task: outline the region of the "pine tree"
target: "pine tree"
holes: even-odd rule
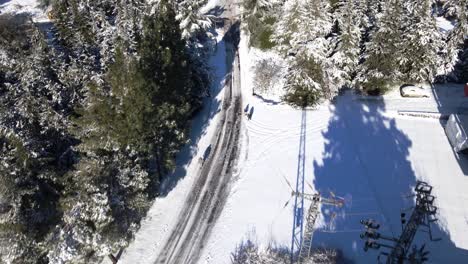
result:
[[[153,105],[156,109],[155,113],[148,117],[146,125],[154,129],[148,130],[147,138],[151,140],[158,166],[158,170],[160,175],[173,167],[174,156],[181,144],[185,143],[186,138],[187,120],[198,102],[195,96],[203,87],[194,87],[192,80],[192,73],[191,62],[186,50],[185,42],[181,37],[181,31],[175,16],[175,12],[168,1],[161,1],[157,13],[144,19],[144,31],[139,51],[140,57],[139,68],[145,79],[145,86],[151,89],[150,96]]]
[[[207,3],[207,0],[184,0],[178,4],[178,13],[175,18],[180,22],[180,28],[182,31],[182,38],[188,40],[195,37],[196,35],[206,31],[213,26],[212,17],[201,12],[201,8]]]
[[[324,48],[326,48],[324,41],[325,38],[331,31],[332,26],[330,14],[330,6],[327,1],[315,1],[309,0],[303,1],[293,0],[289,0],[285,2],[283,9],[283,16],[277,26],[277,31],[274,36],[275,41],[279,44],[279,49],[283,52],[296,51],[301,48],[307,46],[317,46],[310,52],[324,53]]]
[[[415,82],[432,81],[436,74],[436,70],[439,63],[439,59],[438,52],[442,45],[440,32],[439,32],[434,19],[431,14],[432,12],[431,7],[432,1],[428,0],[415,0],[409,2],[409,21],[403,32],[403,40],[402,50],[397,54],[401,54],[397,58],[397,64],[402,74],[402,82]]]
[[[277,49],[282,53],[286,53],[290,52],[293,44],[293,34],[299,30],[301,25],[302,18],[301,16],[302,14],[300,10],[301,6],[299,1],[293,0],[289,0],[284,3],[282,11],[282,19],[277,23],[275,32],[273,35],[273,40],[278,44]]]
[[[0,125],[0,263],[98,263],[104,256],[125,246],[148,208],[150,197],[154,197],[160,178],[173,168],[175,154],[186,141],[189,118],[200,104],[200,92],[208,83],[201,56],[197,58],[187,51],[192,47],[182,38],[176,14],[169,1],[160,1],[156,13],[150,14],[149,4],[142,0],[54,0],[42,1],[52,9],[53,26],[42,32],[34,25],[28,15],[0,15]],[[153,172],[153,164],[156,159],[158,173]]]
[[[337,67],[336,74],[339,79],[339,83],[350,83],[356,72],[360,57],[360,48],[362,31],[361,30],[361,20],[363,16],[363,10],[361,9],[360,2],[353,0],[346,0],[338,2],[338,10],[335,13],[336,19],[336,23],[338,26],[338,35],[333,41],[334,48],[331,58],[331,63]]]
[[[371,35],[371,39],[366,48],[366,53],[364,56],[365,61],[362,65],[358,77],[358,86],[368,93],[374,93],[379,94],[389,89],[391,85],[399,81],[401,77],[398,62],[401,58],[401,52],[404,48],[402,28],[404,28],[405,18],[404,8],[400,0],[392,0],[387,3],[385,10],[381,18],[377,23],[378,30]]]
[[[449,19],[457,19],[461,18],[462,13],[466,13],[466,11],[468,7],[468,3],[464,0],[447,0],[443,2],[443,6],[442,6],[444,18],[445,17]]]
[[[333,83],[333,66],[328,59],[329,41],[326,36],[331,32],[332,26],[330,13],[330,5],[325,1],[306,1],[288,0],[284,6],[282,20],[278,23],[276,32],[274,38],[278,45],[278,49],[285,55],[294,55],[290,59],[290,67],[287,82],[285,100],[298,106],[303,107],[316,104],[322,96],[328,98],[334,95],[335,91]]]
[[[441,59],[441,63],[437,73],[439,76],[439,81],[458,80],[454,72],[456,66],[459,61],[460,56],[463,43],[464,43],[465,37],[468,33],[468,16],[467,12],[462,12],[458,13],[459,17],[455,27],[449,34],[446,40],[440,55]],[[463,10],[463,6],[468,6],[468,0],[460,0],[458,4],[460,8],[457,10]]]
[[[144,118],[146,113],[149,112],[152,106],[149,96],[143,84],[143,78],[138,71],[135,59],[125,57],[121,48],[118,48],[115,57],[115,62],[109,67],[109,71],[107,75],[107,80],[110,86],[110,91],[106,93],[104,88],[94,83],[89,83],[89,92],[87,105],[82,112],[82,117],[76,122],[80,125],[79,133],[84,142],[81,147],[85,150],[100,149],[111,152],[114,150],[124,149],[128,147],[142,151],[139,147],[144,146],[141,135],[143,132],[145,124]]]
[[[325,75],[322,64],[316,60],[314,56],[304,51],[302,51],[296,55],[291,64],[287,76],[286,87],[286,93],[283,99],[287,102],[298,107],[305,107],[317,104],[322,98],[327,97],[327,94],[325,89],[326,85],[325,79]]]
[[[274,44],[271,39],[271,36],[274,31],[273,25],[278,18],[274,12],[279,5],[280,1],[276,0],[242,0],[242,20],[246,23],[243,23],[244,27],[243,29],[249,33],[249,45],[255,47],[262,49],[268,49],[273,48]]]

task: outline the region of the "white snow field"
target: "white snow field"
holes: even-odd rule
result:
[[[435,87],[432,98],[401,98],[398,90],[382,97],[360,97],[348,92],[338,97],[335,103],[321,105],[315,109],[307,111],[306,134],[306,156],[305,169],[306,181],[325,196],[331,191],[337,195],[345,198],[345,206],[341,208],[322,206],[320,219],[313,241],[314,246],[339,248],[347,259],[355,263],[376,263],[378,251],[363,252],[363,242],[358,235],[364,230],[359,221],[370,217],[380,222],[382,234],[397,236],[401,233],[400,211],[413,205],[412,191],[418,179],[433,184],[440,215],[438,223],[433,228],[434,236],[443,240],[431,243],[427,234],[419,231],[415,242],[420,246],[425,243],[430,251],[430,263],[468,263],[468,158],[455,155],[443,129],[443,120],[439,120],[440,113],[452,113],[460,103],[468,101],[463,95],[463,85],[444,85]],[[252,66],[262,53],[254,50],[248,51],[244,36],[240,46],[242,71],[243,103],[255,107],[251,121],[245,117],[238,179],[199,263],[221,264],[230,262],[230,254],[243,239],[254,239],[262,248],[272,244],[290,247],[293,217],[293,200],[284,208],[292,193],[284,177],[295,187],[296,182],[301,124],[301,111],[279,103],[277,95],[260,97],[251,95],[253,79]],[[403,113],[416,113],[423,117],[408,116]],[[314,192],[306,186],[306,192]],[[409,218],[410,211],[406,211]]]

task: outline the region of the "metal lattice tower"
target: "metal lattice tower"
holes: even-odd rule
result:
[[[299,263],[305,262],[304,261],[304,260],[309,258],[311,253],[313,235],[314,227],[317,217],[318,219],[319,208],[320,196],[317,194],[312,197],[312,202],[309,208],[306,221],[306,227],[304,232],[304,236],[302,246],[299,251]]]
[[[441,240],[432,238],[431,223],[432,223],[438,220],[435,216],[437,212],[437,208],[434,204],[435,197],[431,193],[433,187],[424,182],[418,181],[415,188],[416,196],[416,204],[410,217],[407,223],[403,228],[402,234],[397,238],[383,236],[379,233],[377,231],[380,226],[373,220],[362,220],[361,223],[366,226],[366,231],[361,236],[361,238],[366,239],[364,250],[386,248],[390,249],[390,252],[381,252],[379,256],[387,256],[386,263],[388,264],[419,263],[426,262],[429,252],[424,251],[424,245],[419,249],[414,246],[412,252],[410,252],[410,248],[413,242],[414,238],[420,227],[427,228],[426,232],[428,232],[431,241],[436,241]],[[380,243],[379,239],[387,240],[392,242],[391,245]],[[402,224],[406,224],[405,215],[403,212],[401,215],[402,220]]]
[[[311,201],[311,204],[309,208],[306,220],[306,227],[304,231],[303,238],[303,242],[301,247],[299,250],[299,257],[298,262],[302,263],[306,260],[310,259],[312,251],[312,243],[315,223],[320,213],[319,208],[319,204],[326,204],[334,206],[342,207],[344,203],[343,199],[338,199],[332,194],[332,198],[326,198],[322,197],[319,193],[313,195],[307,194],[303,194],[304,198]]]
[[[305,162],[306,140],[306,123],[307,113],[305,109],[303,109],[301,123],[300,142],[298,159],[297,176],[296,186],[295,190],[292,190],[292,194],[295,198],[291,250],[291,263],[295,263],[296,249],[298,252],[298,262],[301,263],[310,257],[312,246],[312,239],[314,230],[314,226],[319,214],[319,207],[320,203],[342,206],[344,202],[340,199],[336,199],[332,193],[333,198],[323,198],[318,194],[308,194],[304,193],[305,177]],[[304,228],[304,200],[312,201],[307,213],[305,231]]]
[[[303,232],[303,223],[304,201],[304,195],[295,195],[294,213],[292,233],[291,254],[291,264],[294,260],[294,253],[296,248],[300,250],[302,246]],[[295,193],[304,194],[305,163],[306,137],[306,110],[303,108],[302,113],[301,124],[300,141],[298,158],[297,177]]]

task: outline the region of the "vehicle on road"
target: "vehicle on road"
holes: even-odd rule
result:
[[[468,116],[464,115],[454,114],[450,114],[449,118],[445,127],[445,131],[448,138],[455,152],[464,154],[468,153],[468,138],[467,134],[468,122]]]
[[[430,97],[430,92],[429,90],[415,85],[407,84],[400,87],[400,93],[402,97]]]

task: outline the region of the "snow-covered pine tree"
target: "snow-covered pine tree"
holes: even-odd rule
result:
[[[456,21],[455,28],[450,32],[445,41],[445,45],[443,45],[443,48],[440,53],[441,62],[437,71],[438,76],[437,80],[442,82],[450,80],[453,81],[457,81],[457,77],[454,71],[456,66],[459,61],[460,52],[462,51],[463,44],[468,33],[468,15],[466,11],[458,13],[458,18]],[[468,0],[459,0],[458,2],[459,8],[456,10],[467,10],[462,7],[468,6]]]
[[[328,1],[319,1],[307,0],[303,1],[293,0],[287,0],[284,5],[282,18],[277,25],[277,29],[274,38],[279,45],[279,49],[284,53],[294,52],[304,47],[309,46],[312,53],[316,52],[321,55],[325,53],[324,47],[326,49],[325,38],[331,32],[332,22],[330,12],[330,6]]]
[[[384,0],[365,0],[360,3],[360,4],[365,11],[364,14],[365,14],[366,24],[366,28],[370,30],[374,28],[375,27],[379,17],[382,13],[383,12],[386,1]]]
[[[253,33],[253,29],[261,23],[261,19],[267,12],[267,10],[273,6],[276,1],[274,0],[242,0],[242,18],[246,23],[248,27],[250,33]]]
[[[336,24],[338,29],[337,36],[333,38],[332,47],[334,47],[331,57],[331,63],[337,68],[335,73],[338,85],[349,84],[352,80],[357,69],[361,52],[360,47],[362,32],[365,28],[361,28],[361,20],[364,15],[361,2],[354,0],[342,0],[337,3],[337,9],[334,14]]]
[[[361,17],[359,22],[361,30],[360,55],[360,64],[363,60],[363,55],[365,52],[371,37],[375,32],[377,30],[376,26],[377,22],[380,18],[382,16],[383,8],[385,1],[381,0],[366,0],[362,1],[358,1],[358,8],[363,15]]]
[[[397,82],[401,77],[401,73],[397,62],[401,60],[401,51],[405,48],[402,37],[406,14],[401,0],[392,0],[387,2],[382,16],[377,22],[377,31],[371,33],[370,40],[366,47],[366,52],[364,55],[365,62],[361,65],[357,80],[358,87],[369,93],[376,94],[380,94],[390,88],[389,86]]]
[[[277,26],[277,30],[274,36],[275,41],[278,43],[278,50],[286,56],[291,55],[289,59],[290,63],[290,67],[286,83],[287,83],[285,100],[298,106],[303,107],[316,104],[323,97],[330,98],[336,91],[336,86],[332,85],[333,81],[332,74],[334,70],[328,59],[329,41],[327,37],[331,31],[332,25],[330,13],[330,6],[328,1],[317,1],[309,0],[305,1],[291,0],[287,0],[283,8],[283,15]]]
[[[2,146],[0,152],[1,165],[0,196],[5,206],[1,213],[0,248],[12,249],[7,251],[0,250],[0,263],[29,263],[39,262],[43,257],[39,246],[53,227],[59,222],[60,214],[57,206],[60,193],[60,179],[64,172],[70,169],[74,155],[70,147],[76,143],[67,131],[68,123],[67,119],[69,94],[59,80],[49,56],[49,51],[41,34],[27,15],[1,15],[0,20],[0,33],[1,47],[0,72],[3,72],[2,93],[0,100],[0,141]]]
[[[442,10],[444,17],[450,19],[456,19],[460,18],[461,13],[465,12],[466,14],[468,6],[465,0],[445,0],[447,1],[443,1]]]
[[[176,19],[180,22],[180,28],[182,31],[182,38],[189,40],[192,38],[196,37],[196,35],[200,33],[204,33],[213,26],[212,16],[202,13],[201,8],[207,4],[207,0],[184,0],[178,4]]]
[[[142,14],[144,14],[145,0],[121,0],[117,2],[115,9],[115,21],[116,31],[112,38],[110,38],[114,44],[113,46],[114,50],[116,46],[115,43],[119,42],[123,44],[123,47],[126,47],[125,53],[134,54],[137,50],[138,42],[141,36],[142,24]],[[109,23],[109,26],[104,28],[101,34],[103,40],[109,39],[108,34],[112,32],[112,23]],[[108,16],[106,20],[110,20],[112,22]]]
[[[404,26],[403,37],[400,51],[397,54],[397,64],[401,73],[401,81],[409,83],[416,82],[433,81],[440,59],[438,55],[439,49],[443,46],[440,33],[436,24],[435,18],[432,15],[432,0],[415,0],[406,2],[409,16],[407,22]]]
[[[327,84],[325,80],[326,76],[323,67],[324,64],[306,50],[301,50],[290,61],[289,69],[287,74],[285,87],[286,93],[283,98],[287,103],[301,108],[315,105],[323,98],[328,96],[327,91]]]
[[[277,19],[276,15],[273,11],[278,5],[280,1],[278,0],[242,0],[242,17],[244,28],[249,34],[249,45],[263,49],[269,49],[274,45],[270,38],[273,31],[273,25]]]
[[[101,257],[124,246],[136,228],[158,186],[159,178],[171,169],[175,154],[187,139],[186,132],[188,121],[200,102],[200,89],[206,85],[206,79],[195,71],[201,67],[194,64],[187,52],[187,47],[181,36],[174,10],[163,0],[164,7],[146,19],[154,23],[140,23],[150,9],[145,0],[52,0],[51,4],[53,24],[47,42],[28,16],[0,15],[0,88],[2,93],[0,116],[0,263],[84,263],[99,262]],[[159,167],[158,173],[148,166],[156,160]]]
[[[294,32],[297,32],[301,28],[302,14],[300,8],[300,1],[294,0],[285,1],[281,11],[281,15],[282,19],[277,22],[276,26],[275,31],[271,38],[277,43],[277,48],[283,55],[287,55],[288,53],[292,52],[293,38]]]
[[[215,21],[215,16],[208,14],[202,12],[202,8],[206,5],[207,0],[182,0],[176,5],[177,11],[176,19],[180,24],[181,34],[186,43],[188,54],[193,66],[191,70],[195,73],[192,76],[197,84],[205,94],[209,95],[209,93],[207,85],[209,77],[209,68],[206,62],[214,47],[217,43],[210,31],[214,25]]]

